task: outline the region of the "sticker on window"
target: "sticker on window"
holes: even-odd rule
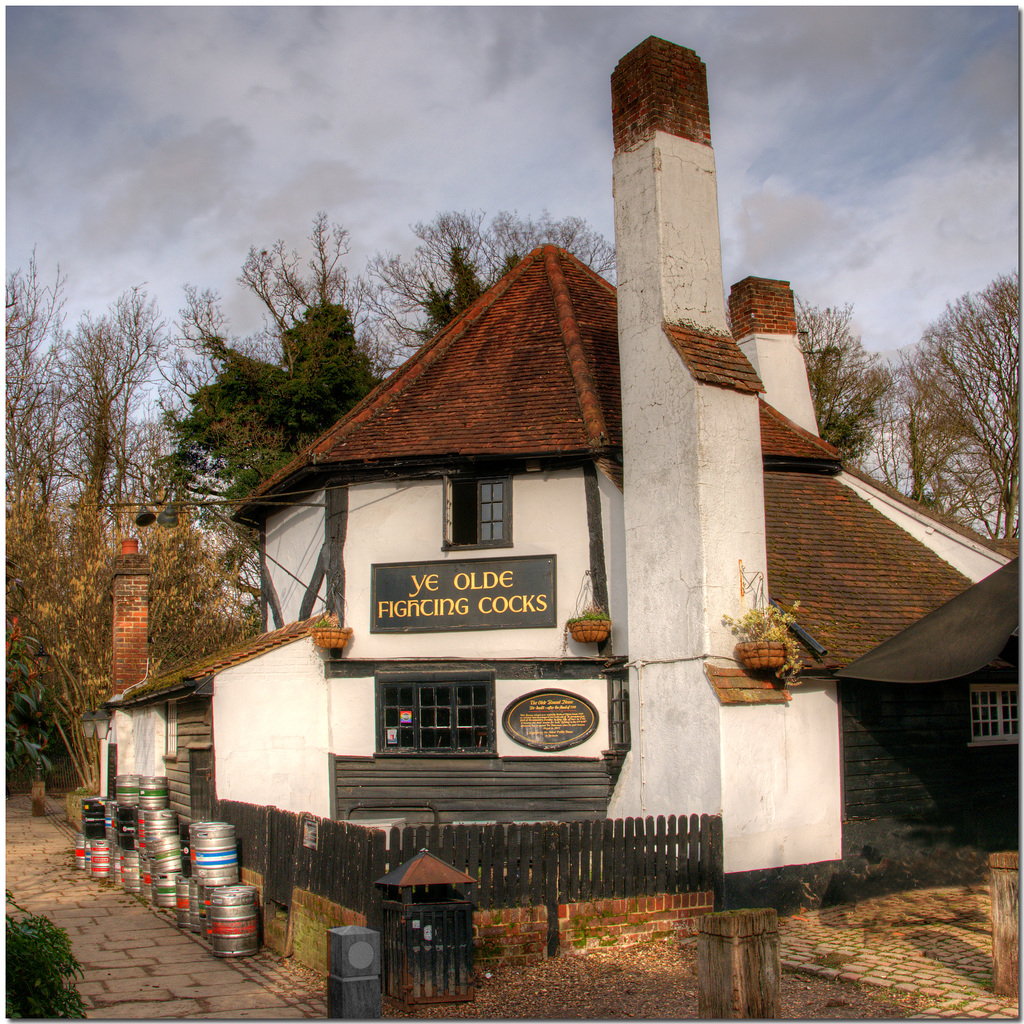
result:
[[[398,729],[390,727],[386,729],[386,743],[389,745],[398,745]]]
[[[406,710],[402,709],[399,713],[400,724],[405,725],[412,725],[413,713],[411,709]]]

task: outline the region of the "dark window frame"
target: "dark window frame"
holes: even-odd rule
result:
[[[491,474],[479,476],[445,476],[443,483],[443,517],[442,522],[443,550],[467,550],[497,548],[509,548],[513,546],[512,522],[512,475]],[[466,509],[471,502],[466,493],[471,486],[475,491],[472,501],[474,508],[474,540],[466,540]],[[501,522],[501,537],[481,539],[488,527]],[[501,503],[501,520],[489,515],[495,503]],[[496,500],[490,488],[501,486],[501,496]],[[461,522],[455,523],[456,512]]]
[[[376,757],[497,757],[496,742],[495,673],[482,671],[450,672],[425,671],[425,672],[379,673],[375,680],[375,705]],[[425,735],[447,728],[451,730],[453,743],[458,744],[459,720],[458,687],[463,686],[482,686],[486,688],[486,723],[470,723],[463,727],[475,731],[486,727],[486,739],[482,745],[456,746],[430,746],[423,743]],[[414,692],[411,704],[412,719],[407,728],[412,732],[412,744],[398,744],[387,744],[387,728],[402,728],[401,724],[389,724],[385,716],[389,707],[402,711],[401,704],[389,704],[388,687],[409,687]],[[428,691],[451,687],[449,706],[451,716],[447,726],[430,719],[429,712],[442,708],[435,700],[426,705],[420,693],[428,699],[438,696]]]

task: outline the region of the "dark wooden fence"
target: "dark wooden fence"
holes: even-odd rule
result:
[[[720,907],[723,881],[722,825],[720,816],[703,815],[591,820],[557,823],[419,825],[385,830],[262,806],[220,800],[217,817],[235,826],[241,866],[263,874],[265,899],[289,906],[294,886],[366,915],[368,927],[380,927],[380,893],[373,882],[424,849],[479,880],[464,892],[480,909],[565,903],[681,892],[714,891],[716,907]]]

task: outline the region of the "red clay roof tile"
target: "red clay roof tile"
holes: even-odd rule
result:
[[[694,377],[702,382],[750,393],[763,392],[764,387],[752,365],[732,337],[698,330],[688,325],[664,323],[663,328],[666,335]]]

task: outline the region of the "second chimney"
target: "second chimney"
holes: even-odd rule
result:
[[[113,652],[112,695],[119,695],[130,686],[142,681],[146,677],[148,661],[148,598],[150,563],[148,555],[139,553],[138,539],[126,539],[122,541],[121,552],[114,560],[113,603]]]

